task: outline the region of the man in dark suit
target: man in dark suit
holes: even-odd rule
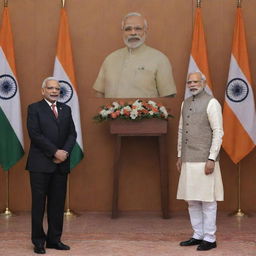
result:
[[[34,245],[34,252],[40,254],[45,254],[45,241],[46,243],[46,248],[53,248],[59,250],[68,250],[71,248],[61,242],[61,238],[63,226],[63,218],[66,192],[67,176],[70,170],[70,160],[69,156],[75,144],[77,134],[76,133],[70,107],[57,101],[60,94],[60,86],[57,80],[53,77],[48,77],[43,81],[42,88],[42,94],[44,99],[28,106],[27,128],[31,142],[26,168],[30,174],[30,178],[32,198],[32,242]],[[43,228],[43,222],[46,200],[47,198],[47,210],[48,230],[46,235]]]

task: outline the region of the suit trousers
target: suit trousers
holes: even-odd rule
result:
[[[30,179],[32,198],[32,235],[31,233],[32,243],[36,246],[44,246],[45,241],[54,244],[60,241],[62,233],[63,227],[64,210],[66,193],[67,179],[67,173],[60,173],[57,167],[55,172],[51,173],[33,172],[30,171]],[[47,212],[48,230],[46,235],[43,227],[43,222],[46,203],[47,201]]]
[[[216,233],[216,220],[217,206],[217,202],[215,201],[211,202],[199,201],[188,201],[188,206],[191,224],[194,231],[193,238],[197,239],[201,239],[210,242],[215,242],[216,240],[215,231]]]

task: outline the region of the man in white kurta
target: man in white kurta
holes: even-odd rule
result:
[[[123,39],[126,47],[115,51],[108,55],[104,61],[93,87],[96,92],[96,96],[108,98],[146,98],[172,96],[176,94],[176,86],[173,78],[171,65],[167,57],[161,52],[144,44],[146,38],[147,24],[146,20],[138,13],[130,13],[125,16],[122,23]]]
[[[177,199],[182,199],[187,201],[192,227],[194,232],[192,238],[179,244],[183,246],[198,245],[197,250],[203,251],[217,247],[215,234],[216,230],[216,219],[217,205],[216,201],[223,201],[224,194],[219,162],[219,151],[221,146],[223,133],[222,116],[221,106],[217,100],[205,92],[205,80],[199,72],[189,74],[187,84],[192,96],[185,100],[182,105],[178,134],[178,155],[177,168],[180,173],[180,177],[178,186]]]

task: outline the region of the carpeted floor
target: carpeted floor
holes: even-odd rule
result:
[[[186,248],[178,246],[180,241],[185,240],[191,236],[191,229],[187,213],[186,212],[172,213],[170,219],[164,220],[159,213],[134,212],[132,213],[122,213],[119,218],[114,220],[110,218],[110,213],[83,213],[76,217],[65,217],[64,230],[62,241],[71,246],[71,251],[59,251],[52,249],[46,249],[46,255],[53,256],[61,255],[66,256],[140,256],[190,256],[205,255],[210,256],[214,255],[219,256],[256,256],[256,216],[246,217],[231,217],[226,213],[218,213],[218,219],[217,248],[207,252],[200,252],[196,251],[196,246]],[[0,256],[24,256],[37,255],[32,252],[33,247],[30,241],[30,213],[18,213],[11,217],[0,217]]]

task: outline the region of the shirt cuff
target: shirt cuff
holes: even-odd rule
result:
[[[215,154],[210,154],[208,157],[209,161],[210,160],[216,161],[217,156],[216,158]]]

